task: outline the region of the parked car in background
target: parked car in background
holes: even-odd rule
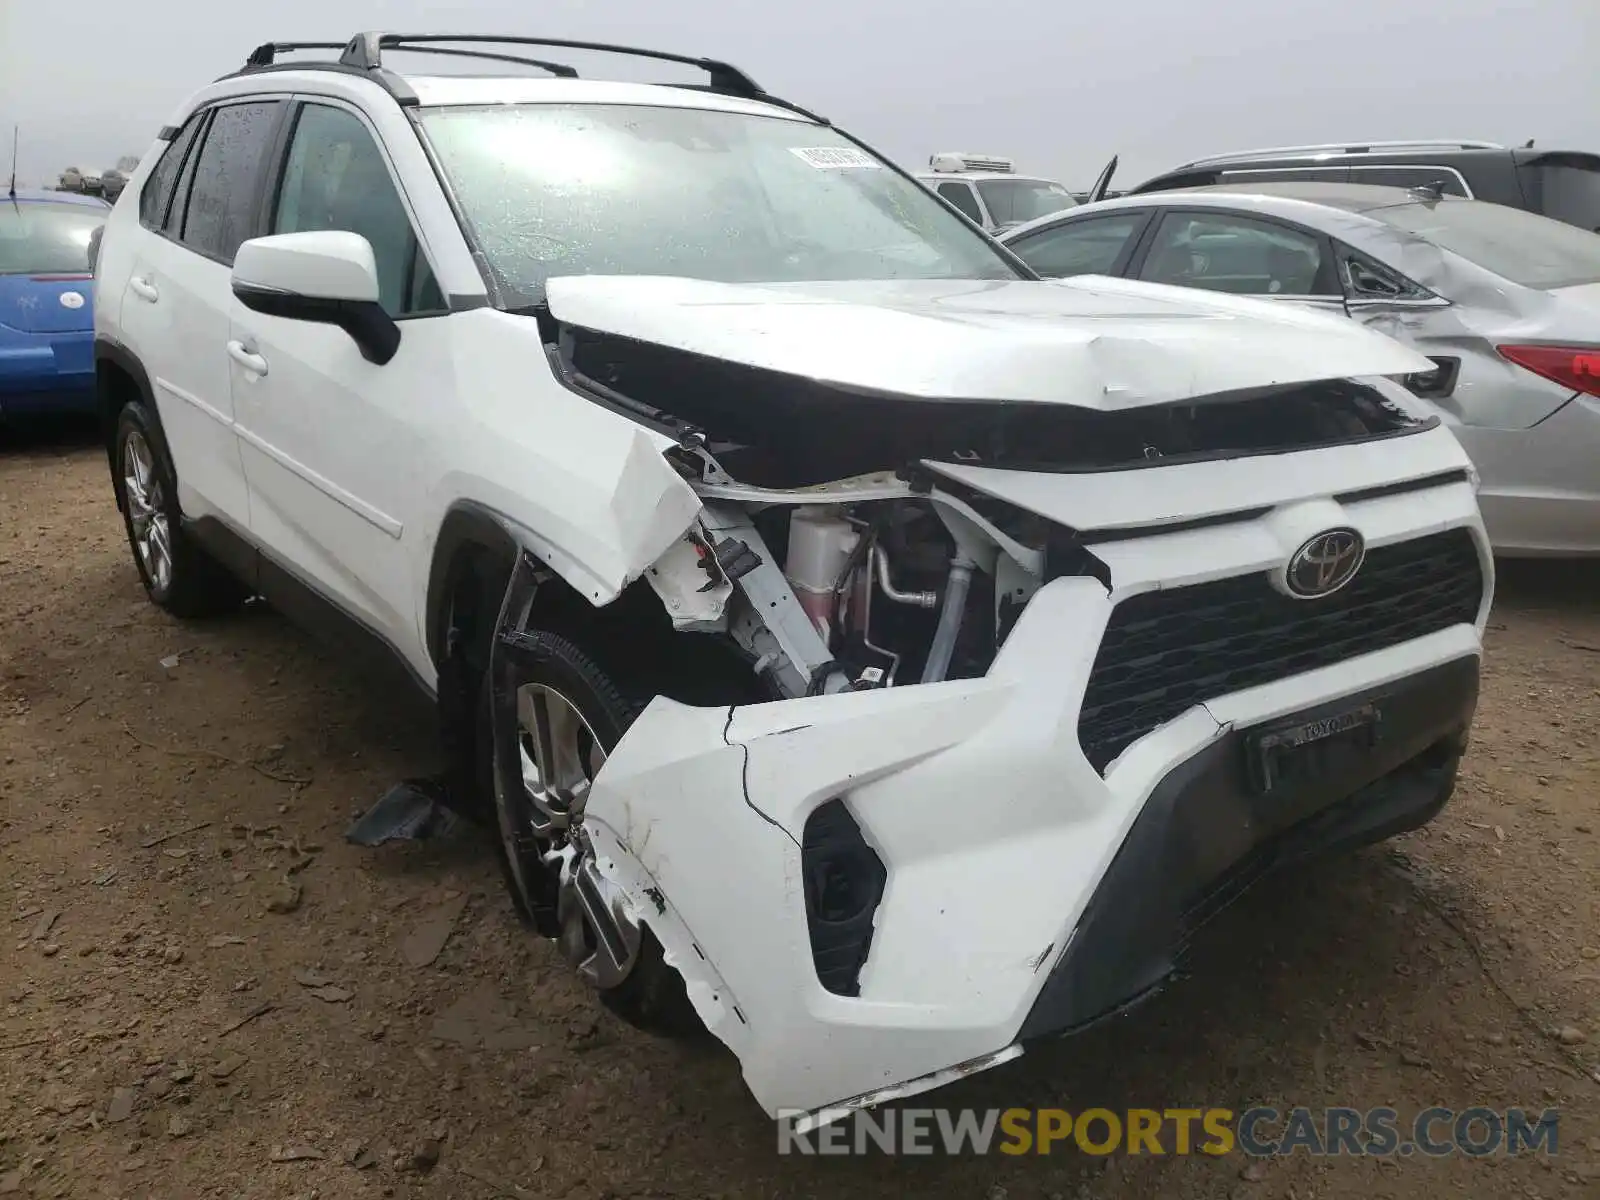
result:
[[[0,419],[30,414],[94,410],[93,312],[89,247],[97,229],[103,226],[111,208],[98,198],[49,191],[17,189],[0,198]]]
[[[1436,140],[1329,144],[1242,151],[1195,160],[1128,189],[1127,195],[1211,185],[1249,186],[1271,181],[1349,183],[1406,188],[1437,185],[1444,193],[1520,208],[1593,231],[1600,230],[1600,154],[1583,151],[1506,147],[1493,142]]]
[[[1038,272],[1049,277],[1101,274],[1265,298],[1343,314],[1407,342],[1434,360],[1436,371],[1407,380],[1412,391],[1445,411],[1481,475],[1481,504],[1496,552],[1508,555],[1587,555],[1600,553],[1600,236],[1520,209],[1427,192],[1331,183],[1268,183],[1143,194],[1091,205],[1009,231],[1001,240]]]
[[[1076,206],[1077,201],[1063,184],[1045,178],[1017,175],[1014,160],[996,156],[971,155],[951,152],[931,155],[928,171],[917,173],[917,178],[986,230],[993,232]]]

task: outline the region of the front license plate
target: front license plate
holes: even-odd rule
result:
[[[1247,736],[1246,749],[1252,782],[1259,792],[1266,793],[1325,774],[1353,755],[1368,751],[1378,740],[1382,715],[1375,704],[1365,704],[1327,717],[1259,730]]]

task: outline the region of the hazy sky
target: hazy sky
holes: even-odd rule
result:
[[[1028,169],[1086,188],[1110,154],[1121,154],[1123,185],[1204,152],[1292,142],[1413,137],[1472,137],[1600,150],[1600,0],[1175,0],[1016,0],[1004,5],[961,0],[813,0],[803,5],[735,5],[726,0],[470,0],[453,3],[375,0],[0,0],[0,126],[8,159],[13,124],[21,124],[21,178],[50,180],[67,165],[102,169],[124,153],[142,153],[178,103],[201,84],[240,65],[251,46],[269,40],[343,40],[359,28],[503,32],[631,43],[729,59],[773,91],[818,110],[906,165],[921,165],[934,150],[961,150],[1009,155]],[[427,60],[408,56],[402,69],[421,70]]]

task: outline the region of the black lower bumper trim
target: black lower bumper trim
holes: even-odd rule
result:
[[[1173,974],[1178,955],[1195,932],[1266,873],[1293,862],[1375,842],[1430,822],[1449,800],[1478,699],[1479,659],[1472,655],[1413,676],[1295,714],[1289,720],[1314,723],[1371,703],[1383,713],[1381,737],[1324,764],[1324,769],[1262,794],[1250,779],[1250,729],[1234,729],[1163,778],[1145,803],[1018,1035],[1024,1040],[1077,1031],[1149,996]]]

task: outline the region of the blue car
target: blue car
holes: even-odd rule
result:
[[[92,275],[89,258],[90,239],[110,214],[110,206],[98,198],[67,193],[17,189],[13,194],[0,190],[0,420],[16,416],[94,411],[94,391]]]

